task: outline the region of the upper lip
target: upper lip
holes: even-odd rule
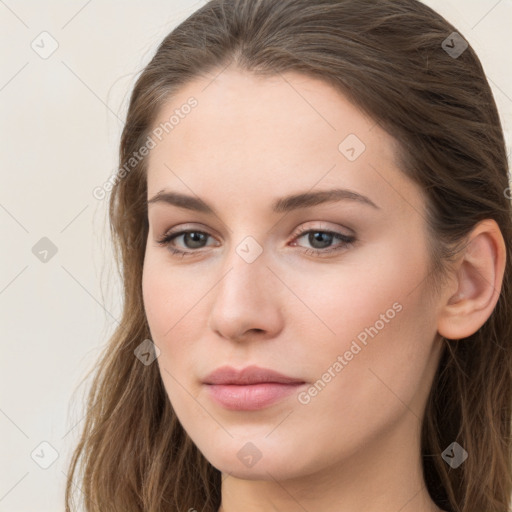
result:
[[[303,380],[287,376],[273,370],[252,365],[238,370],[229,366],[223,366],[215,370],[206,377],[203,382],[206,384],[220,384],[247,385],[259,383],[276,383],[291,384],[304,383]]]

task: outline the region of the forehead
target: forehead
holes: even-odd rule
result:
[[[163,133],[148,158],[148,197],[166,188],[208,197],[208,191],[217,190],[220,182],[226,195],[241,196],[248,190],[253,194],[274,192],[276,197],[295,191],[332,186],[344,186],[374,197],[377,202],[385,203],[384,195],[392,188],[414,194],[413,186],[397,168],[395,160],[395,141],[370,118],[348,101],[340,92],[321,80],[293,72],[263,78],[233,68],[194,80],[183,87],[161,107],[153,128],[164,127]],[[185,107],[192,97],[194,108]]]

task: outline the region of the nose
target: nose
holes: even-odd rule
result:
[[[248,262],[233,249],[223,273],[223,277],[212,292],[212,306],[210,311],[209,326],[216,334],[227,340],[240,341],[255,337],[259,339],[266,338],[271,338],[277,335],[283,327],[283,309],[280,301],[283,296],[282,290],[283,286],[269,267],[265,252],[261,253],[253,262]]]

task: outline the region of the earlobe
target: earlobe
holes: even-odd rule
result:
[[[453,287],[447,291],[448,297],[439,313],[438,320],[438,332],[446,339],[462,339],[475,333],[487,320],[491,315],[496,305],[500,294],[506,262],[506,248],[502,234],[496,222],[490,218],[478,223],[469,236],[466,248],[458,263],[456,271],[456,291],[453,293]]]

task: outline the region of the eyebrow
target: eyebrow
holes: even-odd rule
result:
[[[370,206],[375,209],[381,209],[377,205],[366,196],[350,190],[338,188],[324,191],[308,192],[300,193],[277,199],[272,205],[272,211],[276,213],[282,213],[323,204],[346,200],[353,201],[365,205]],[[180,208],[197,211],[208,214],[216,214],[215,210],[199,197],[195,197],[179,193],[162,190],[150,199],[147,204],[163,203],[173,205]]]

